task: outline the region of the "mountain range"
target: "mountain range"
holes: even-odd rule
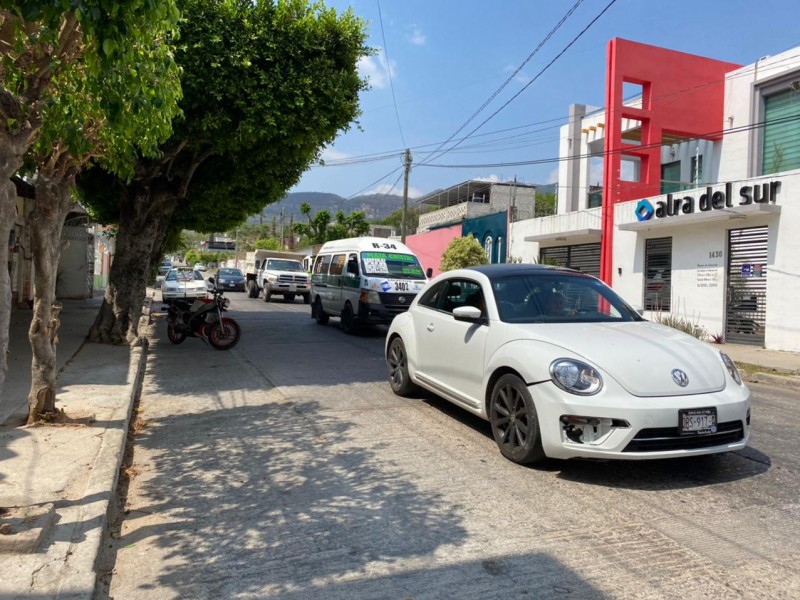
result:
[[[300,205],[307,202],[312,208],[312,214],[320,210],[327,209],[333,217],[340,209],[346,214],[356,211],[363,211],[368,221],[372,222],[382,220],[394,211],[402,208],[403,199],[400,195],[382,194],[371,194],[361,195],[348,199],[332,193],[318,192],[290,192],[282,200],[265,207],[261,213],[248,217],[248,222],[252,224],[272,222],[273,216],[280,220],[282,212],[287,221],[293,213],[295,222],[301,217]],[[414,201],[409,200],[409,206]]]
[[[329,210],[332,216],[340,209],[346,214],[356,211],[364,211],[367,221],[374,222],[385,219],[392,212],[402,208],[403,199],[401,195],[385,194],[371,194],[359,195],[348,199],[332,193],[318,192],[290,192],[281,200],[265,207],[262,212],[248,218],[248,224],[271,223],[273,218],[280,219],[282,212],[287,223],[293,213],[295,222],[301,218],[300,205],[307,202],[312,208],[312,214],[324,209]],[[537,189],[538,193],[555,193],[556,184],[540,185]],[[414,206],[415,199],[409,199],[409,206]]]

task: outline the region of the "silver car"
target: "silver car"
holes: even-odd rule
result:
[[[162,302],[169,303],[173,300],[178,299],[186,299],[207,298],[208,286],[202,274],[198,271],[189,267],[173,267],[166,275],[162,287]]]

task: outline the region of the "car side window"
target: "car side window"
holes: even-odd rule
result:
[[[452,313],[454,309],[463,306],[473,306],[480,309],[485,316],[486,310],[482,291],[480,285],[474,281],[463,279],[465,280],[449,280],[447,289],[444,295],[444,301],[441,307],[442,310],[448,313]]]
[[[425,291],[420,298],[418,305],[430,308],[437,309],[442,292],[447,282],[441,282],[432,286]]]

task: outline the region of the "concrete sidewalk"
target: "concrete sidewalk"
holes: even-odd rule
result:
[[[96,582],[96,563],[106,529],[109,503],[114,494],[125,444],[132,405],[140,388],[146,355],[145,348],[115,347],[87,342],[85,338],[102,302],[102,296],[83,301],[65,301],[61,316],[57,364],[62,368],[58,381],[57,403],[75,423],[25,427],[30,376],[31,353],[27,338],[31,311],[18,311],[12,317],[9,369],[0,404],[0,552],[0,597],[92,598]]]
[[[30,348],[26,337],[31,311],[17,311],[12,317],[9,371],[0,401],[0,574],[0,598],[50,597],[55,598],[92,598],[96,582],[96,563],[107,526],[107,510],[115,490],[133,404],[144,374],[146,350],[86,343],[85,337],[103,300],[99,297],[84,301],[65,301],[61,316],[62,324],[59,337],[58,361],[63,370],[59,376],[57,404],[73,419],[86,419],[85,423],[57,426],[22,427],[27,413],[26,398],[30,384]],[[750,381],[759,381],[760,370],[766,371],[764,383],[800,388],[800,353],[779,352],[729,344],[714,346],[734,358]]]

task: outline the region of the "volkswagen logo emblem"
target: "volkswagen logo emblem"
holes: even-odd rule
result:
[[[683,371],[679,369],[674,369],[671,373],[673,379],[676,384],[682,387],[686,387],[688,385],[689,381],[688,375]]]
[[[398,302],[401,304],[405,304],[406,302],[406,298],[402,296],[401,295],[398,299]]]

